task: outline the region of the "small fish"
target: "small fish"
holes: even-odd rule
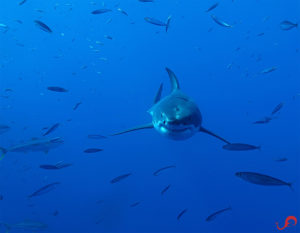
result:
[[[65,168],[73,165],[69,163],[63,163],[63,161],[61,161],[57,163],[56,164],[55,166],[59,169]]]
[[[262,33],[257,34],[257,36],[263,36],[265,33],[262,32]]]
[[[78,104],[77,102],[73,108],[74,111],[78,109],[77,108],[82,104],[82,102],[78,102]]]
[[[180,219],[183,215],[184,214],[186,213],[188,209],[186,209],[182,210],[179,214],[178,213],[177,220],[181,220]]]
[[[0,195],[0,201],[4,199],[3,195]]]
[[[177,167],[175,165],[171,165],[169,166],[163,167],[157,170],[153,173],[154,176],[158,176],[160,172],[163,172],[161,171],[168,169]]]
[[[150,23],[151,24],[159,26],[163,26],[166,27],[166,32],[167,32],[170,25],[171,17],[170,15],[167,19],[166,23],[156,19],[155,18],[147,17],[144,18],[146,22]]]
[[[275,160],[275,161],[280,162],[284,162],[288,161],[288,159],[284,157],[276,159]]]
[[[154,2],[154,0],[137,0],[140,2]]]
[[[91,148],[84,150],[84,153],[96,153],[104,150],[102,149],[94,148]]]
[[[112,36],[106,35],[104,37],[110,40],[114,39],[111,37]]]
[[[46,88],[49,90],[55,92],[68,92],[68,90],[64,88],[56,86],[51,86]]]
[[[261,71],[261,74],[267,74],[272,72],[276,70],[278,68],[274,66],[274,67],[267,68]]]
[[[110,9],[98,9],[93,11],[90,13],[96,15],[97,14],[101,14],[113,11]]]
[[[141,202],[136,202],[132,204],[131,203],[130,207],[135,207],[139,205],[140,203]]]
[[[55,216],[57,216],[59,213],[59,211],[57,210],[55,210],[52,215]]]
[[[44,136],[45,136],[51,133],[56,130],[59,126],[61,124],[57,123],[55,124],[46,131],[43,135]]]
[[[264,124],[268,123],[273,119],[270,117],[265,117],[264,119],[253,122],[253,124]]]
[[[26,3],[27,0],[23,0],[18,4],[20,5],[24,5],[22,4]]]
[[[207,12],[209,12],[215,9],[219,4],[217,1],[216,3],[209,7],[206,11]]]
[[[275,107],[271,113],[271,115],[273,115],[280,111],[284,105],[284,103],[282,102],[280,103]]]
[[[0,23],[0,32],[6,33],[8,30],[8,26],[6,24]]]
[[[233,26],[219,19],[214,15],[211,15],[211,17],[218,25],[229,28],[233,27]]]
[[[123,14],[127,16],[128,16],[128,13],[121,9],[122,8],[117,8],[118,11]]]
[[[35,11],[41,13],[45,13],[45,11],[41,9],[34,9]]]
[[[104,23],[108,24],[112,22],[112,18],[110,18]]]
[[[286,30],[284,31],[290,30],[294,28],[298,27],[298,23],[295,23],[285,20],[280,23],[280,29],[282,30]]]
[[[223,148],[224,149],[232,151],[239,151],[256,150],[256,149],[260,150],[261,148],[260,146],[256,146],[247,144],[239,143],[231,143],[224,145]]]
[[[10,127],[6,125],[0,125],[0,134],[3,134],[9,131],[10,129]]]
[[[232,210],[232,208],[230,207],[223,209],[216,212],[210,215],[206,218],[206,221],[211,221],[215,219],[217,215],[218,216],[220,214],[229,210]]]
[[[39,189],[28,196],[30,198],[37,196],[39,196],[47,193],[51,191],[56,188],[56,186],[60,184],[60,182],[54,182],[40,188]]]
[[[105,139],[108,138],[102,135],[96,134],[92,134],[94,135],[88,135],[88,138],[91,139]]]
[[[52,33],[52,31],[49,26],[46,25],[46,24],[39,20],[34,20],[35,23],[37,27],[38,27],[42,30],[49,33]]]
[[[56,165],[52,165],[44,164],[45,165],[40,165],[40,168],[48,170],[54,170],[58,169]]]
[[[235,175],[248,182],[259,185],[270,186],[280,186],[284,185],[289,186],[292,190],[292,184],[290,183],[285,182],[276,178],[266,175],[253,172],[236,172]]]
[[[15,20],[17,23],[22,24],[24,23],[20,20]]]
[[[113,184],[119,182],[124,179],[130,176],[131,175],[133,174],[131,173],[126,173],[128,174],[124,174],[117,177],[111,180],[110,183]]]
[[[172,186],[170,185],[166,186],[161,192],[161,196],[162,195]]]
[[[61,162],[54,165],[48,164],[46,164],[40,165],[40,168],[48,170],[56,170],[68,167],[72,165],[73,164],[63,163]]]

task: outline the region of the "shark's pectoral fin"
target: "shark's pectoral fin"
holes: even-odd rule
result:
[[[203,132],[217,138],[222,141],[228,144],[230,144],[230,142],[219,136],[206,129],[201,126],[199,130],[201,132]]]
[[[166,72],[167,70],[170,79],[171,85],[171,87],[172,91],[180,89],[179,83],[177,78],[173,71],[166,67]]]
[[[154,104],[155,104],[159,101],[160,101],[163,88],[163,84],[162,82],[157,93],[154,100]]]
[[[144,129],[148,129],[153,128],[153,124],[152,123],[148,123],[150,124],[147,124],[139,126],[129,129],[119,132],[115,133],[109,136],[114,136],[127,133],[130,132]]]

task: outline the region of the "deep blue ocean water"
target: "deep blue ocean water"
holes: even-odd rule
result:
[[[48,228],[35,232],[83,233],[106,232],[187,232],[277,232],[275,221],[282,227],[287,216],[294,216],[300,220],[299,176],[300,104],[300,29],[280,30],[280,23],[285,20],[299,23],[300,3],[296,0],[287,1],[255,0],[251,1],[229,0],[220,0],[218,6],[210,12],[204,12],[217,1],[154,0],[151,4],[132,0],[107,1],[51,0],[47,1],[27,0],[22,6],[18,0],[1,0],[0,11],[0,77],[0,125],[8,125],[10,130],[0,135],[0,147],[9,148],[36,137],[41,138],[45,128],[60,122],[60,127],[45,137],[62,137],[64,144],[46,153],[42,152],[16,153],[9,151],[0,162],[0,195],[4,196],[0,203],[0,222],[12,225],[11,232],[25,232],[12,226],[27,219],[47,224]],[[107,135],[152,121],[147,111],[151,107],[160,83],[164,83],[163,97],[170,93],[170,83],[165,67],[172,69],[178,77],[182,90],[196,102],[203,116],[203,126],[230,141],[261,145],[261,150],[245,151],[230,151],[222,149],[224,143],[204,133],[199,133],[186,140],[176,141],[165,138],[153,129],[143,130],[99,140],[88,139],[89,134]],[[235,176],[238,171],[251,171],[269,175],[293,183],[293,191],[287,186],[260,186],[245,181]],[[52,182],[61,182],[53,191],[29,199],[27,195]],[[252,124],[269,114],[279,102],[285,104],[272,121],[266,124]],[[143,17],[152,17],[164,22],[170,14],[172,17],[169,30],[146,22]],[[40,164],[55,164],[60,161],[73,165],[60,170],[47,170],[39,168]],[[207,222],[206,218],[214,212],[231,206],[232,210],[219,215],[214,221]],[[39,20],[51,27],[52,33],[45,32],[36,26],[33,20]],[[231,28],[222,27],[212,20],[211,13],[230,25]],[[129,177],[115,184],[109,182],[114,178],[125,173],[133,173]],[[63,93],[46,90],[50,86],[64,87],[68,92]],[[152,175],[156,170],[169,165],[177,167],[162,172],[157,176]],[[90,14],[93,10],[107,8],[113,11],[98,15]],[[300,225],[293,226],[292,225],[281,232],[300,232]],[[82,152],[88,148],[102,148],[102,152],[91,154]],[[275,66],[275,71],[265,74],[261,72]],[[177,216],[185,208],[186,212],[178,221]],[[163,196],[161,192],[167,185],[171,185]],[[83,103],[74,112],[73,107],[79,102]],[[277,162],[277,158],[288,158],[286,162]],[[128,16],[119,12],[118,7],[127,12]],[[5,232],[6,228],[2,223],[0,232]],[[129,206],[140,201],[136,207]]]

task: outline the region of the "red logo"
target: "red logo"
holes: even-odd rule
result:
[[[294,216],[288,216],[285,221],[285,225],[281,228],[278,226],[278,222],[276,222],[277,228],[278,230],[282,230],[286,228],[286,227],[290,227],[290,224],[292,224],[288,221],[293,220],[294,222],[293,226],[295,226],[297,223],[297,218]]]

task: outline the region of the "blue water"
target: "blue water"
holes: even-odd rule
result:
[[[42,152],[18,153],[9,152],[0,163],[0,194],[4,196],[0,203],[0,221],[11,225],[28,219],[45,223],[49,227],[42,232],[150,232],[277,232],[275,221],[282,227],[286,218],[291,215],[300,219],[299,177],[300,101],[300,32],[298,27],[284,32],[280,27],[280,22],[284,20],[299,22],[300,6],[298,0],[284,1],[258,0],[252,1],[222,0],[217,8],[208,13],[204,11],[216,2],[210,1],[156,0],[152,3],[143,3],[136,0],[108,1],[94,1],[45,1],[29,0],[20,6],[18,1],[1,0],[0,23],[8,26],[7,32],[0,32],[0,124],[11,126],[10,130],[0,136],[0,146],[6,148],[42,135],[42,128],[60,123],[59,128],[47,137],[62,137],[65,143],[46,154]],[[172,69],[178,77],[182,90],[197,103],[203,116],[203,126],[231,141],[261,145],[261,150],[235,152],[222,149],[224,143],[208,135],[200,133],[185,141],[173,141],[162,137],[154,128],[99,140],[87,139],[88,134],[108,135],[124,129],[151,122],[151,117],[146,111],[151,107],[160,83],[164,83],[164,97],[170,93],[170,84],[165,67]],[[234,176],[237,171],[249,171],[262,173],[293,183],[294,191],[285,186],[273,187],[261,186],[249,183]],[[281,102],[285,102],[276,119],[267,124],[252,124],[267,115]],[[147,23],[143,17],[152,17],[164,21],[172,14],[169,31],[165,33],[165,28]],[[53,182],[61,182],[55,189],[43,195],[28,199],[29,195],[41,187]],[[54,164],[60,161],[74,164],[70,167],[59,170],[44,170],[38,167],[42,164]],[[233,210],[223,213],[211,222],[204,221],[211,213],[230,206]],[[52,33],[44,32],[34,24],[34,20],[40,20],[52,28]],[[212,20],[211,13],[233,26],[229,28],[222,27]],[[130,177],[114,184],[110,183],[111,179],[126,173],[133,173]],[[47,91],[47,86],[59,86],[70,90],[65,93]],[[176,168],[163,171],[159,176],[153,176],[153,171],[169,165],[176,165]],[[92,10],[108,8],[114,11],[99,15],[91,15]],[[82,153],[86,148],[103,148],[102,152],[91,154]],[[283,230],[287,232],[300,232],[300,224]],[[262,70],[276,66],[276,71],[261,75]],[[177,215],[184,209],[188,211],[177,221]],[[163,196],[160,192],[170,183],[170,188]],[[118,12],[117,7],[126,10],[128,16]],[[275,162],[280,157],[288,158],[287,162]],[[79,102],[83,102],[75,112],[72,107]],[[10,232],[23,232],[23,230],[12,228]],[[136,201],[141,203],[135,207],[129,207]],[[112,40],[107,39],[105,35],[111,36]],[[52,215],[57,210],[58,216]],[[6,231],[2,224],[1,231]]]

